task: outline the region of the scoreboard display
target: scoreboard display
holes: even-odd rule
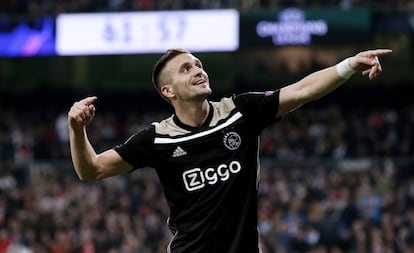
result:
[[[115,13],[77,14],[65,14],[59,15],[56,21],[56,50],[58,55],[83,55],[106,54],[164,53],[168,48],[177,47],[184,48],[196,52],[219,51],[234,51],[238,49],[239,37],[239,13],[235,10],[228,9],[224,10],[171,11]]]

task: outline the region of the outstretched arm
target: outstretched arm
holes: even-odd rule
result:
[[[93,104],[97,99],[96,97],[87,97],[85,99],[75,102],[68,112],[68,119],[70,139],[70,147],[73,164],[76,172],[81,180],[94,180],[101,179],[127,172],[133,167],[123,160],[116,151],[110,149],[99,154],[96,153],[89,140],[87,135],[86,126],[91,123],[95,115],[95,108]]]
[[[368,75],[368,78],[371,80],[375,78],[383,71],[378,57],[384,55],[389,54],[393,51],[389,49],[377,49],[375,50],[370,50],[358,53],[354,56],[348,58],[334,66],[320,70],[309,75],[297,82],[282,88],[280,91],[278,115],[276,116],[282,116],[310,101],[315,100],[331,92],[340,86],[355,72],[360,72],[364,75]]]

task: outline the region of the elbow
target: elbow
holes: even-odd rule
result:
[[[83,182],[90,182],[97,181],[97,179],[92,177],[80,176],[78,175],[79,180]]]
[[[75,166],[75,170],[80,181],[87,182],[95,181],[99,180],[99,174],[95,172],[95,170],[86,169],[82,168],[76,168]]]
[[[88,175],[77,173],[79,180],[83,182],[89,182],[96,181],[97,179],[97,178],[90,175]]]

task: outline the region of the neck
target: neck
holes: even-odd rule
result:
[[[205,101],[195,103],[195,102],[188,103],[184,103],[177,105],[174,106],[176,116],[179,118],[181,122],[187,125],[195,127],[200,127],[205,121],[208,116],[210,107],[206,99]]]

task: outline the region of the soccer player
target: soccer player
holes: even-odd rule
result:
[[[317,71],[294,83],[277,90],[241,94],[225,97],[218,101],[209,101],[208,97],[212,92],[208,75],[205,71],[201,61],[189,51],[182,49],[169,49],[156,63],[153,70],[153,84],[158,91],[174,108],[174,114],[162,121],[153,123],[143,130],[133,135],[123,143],[97,154],[88,139],[86,127],[94,119],[96,97],[88,97],[74,103],[68,113],[71,154],[75,170],[81,180],[97,180],[117,175],[148,166],[156,170],[170,209],[168,225],[173,234],[173,238],[166,251],[174,253],[260,253],[259,233],[257,226],[257,192],[259,184],[259,136],[264,128],[277,122],[279,118],[306,103],[324,96],[341,85],[356,72],[360,72],[371,80],[383,72],[378,57],[393,52],[388,49],[368,50],[347,58],[336,65]]]

